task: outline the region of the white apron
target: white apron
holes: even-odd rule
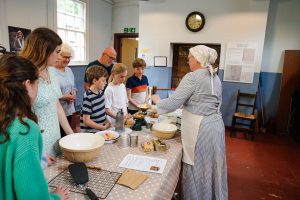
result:
[[[183,147],[183,156],[182,161],[185,163],[190,165],[194,165],[194,152],[200,125],[203,118],[203,116],[194,114],[188,111],[184,108],[182,113],[181,126],[181,130],[182,134],[181,135]]]

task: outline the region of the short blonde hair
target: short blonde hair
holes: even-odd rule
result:
[[[118,63],[114,64],[114,65],[112,69],[111,74],[108,81],[109,83],[113,81],[113,75],[114,75],[126,72],[127,70],[127,66],[125,64],[121,63]]]

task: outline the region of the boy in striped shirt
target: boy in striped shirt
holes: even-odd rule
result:
[[[87,80],[90,85],[89,89],[85,92],[81,108],[80,121],[80,126],[81,132],[85,132],[94,133],[99,131],[108,129],[112,125],[107,120],[105,111],[104,90],[106,82],[108,76],[107,71],[97,66],[90,66],[86,72],[86,76]]]

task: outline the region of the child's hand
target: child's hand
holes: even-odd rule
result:
[[[106,130],[107,129],[111,127],[111,123],[110,122],[106,122],[104,126]]]
[[[69,189],[65,186],[60,185],[60,186],[57,187],[53,192],[53,193],[57,194],[60,198],[62,200],[67,200],[69,197]]]
[[[56,160],[54,157],[49,154],[47,154],[47,160],[48,166],[49,166],[53,165]]]
[[[129,112],[127,115],[126,113],[125,120],[131,118],[132,116]]]

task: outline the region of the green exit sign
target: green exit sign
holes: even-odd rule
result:
[[[136,32],[136,28],[124,28],[124,33],[135,33]]]

